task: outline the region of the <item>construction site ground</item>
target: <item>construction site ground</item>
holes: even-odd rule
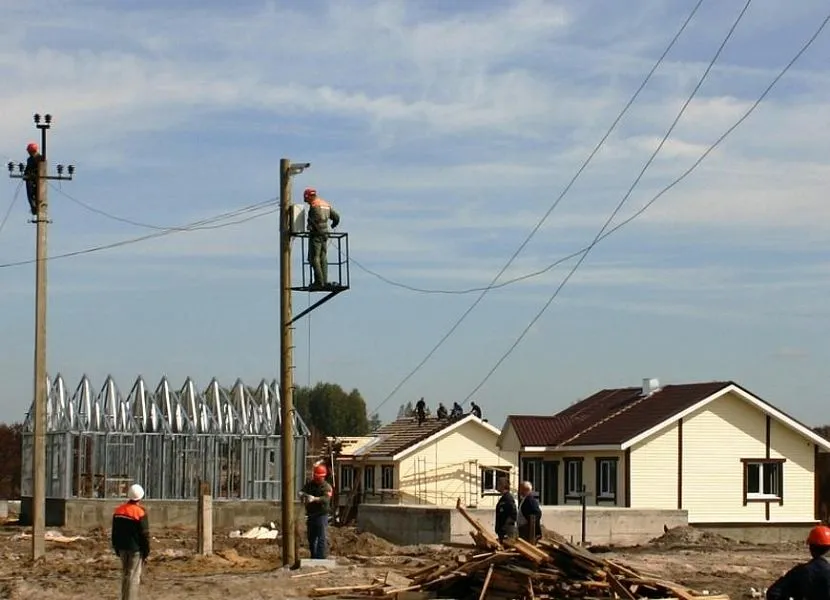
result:
[[[376,577],[403,575],[427,564],[465,552],[464,548],[437,546],[398,547],[367,533],[357,533],[354,529],[331,527],[330,532],[331,557],[339,563],[336,569],[309,567],[294,571],[281,568],[279,540],[230,537],[230,532],[215,531],[213,556],[197,556],[195,534],[191,531],[154,531],[153,549],[142,581],[142,597],[160,600],[190,598],[236,600],[259,599],[307,598],[311,588],[368,584]],[[738,543],[689,528],[677,528],[647,544],[638,547],[601,549],[601,556],[615,559],[633,567],[711,594],[727,593],[734,599],[752,597],[751,589],[759,590],[806,556],[805,547],[796,544],[785,546],[756,546]],[[47,556],[33,565],[29,559],[31,543],[27,528],[6,524],[0,531],[0,598],[35,599],[118,598],[120,563],[110,550],[107,530],[80,532],[59,531],[63,538],[47,542]],[[303,547],[301,556],[309,556]]]

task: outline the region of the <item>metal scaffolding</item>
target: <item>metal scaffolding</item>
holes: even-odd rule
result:
[[[203,392],[189,377],[177,392],[164,377],[152,392],[141,377],[137,378],[128,395],[123,397],[113,378],[108,377],[97,393],[85,375],[72,393],[68,392],[64,379],[59,375],[48,384],[46,444],[46,497],[59,499],[123,497],[131,483],[141,483],[148,499],[192,499],[198,497],[199,480],[208,481],[216,499],[281,500],[280,433],[280,403],[277,383],[263,380],[255,389],[238,380],[231,388],[225,388],[214,378]],[[32,497],[33,412],[30,408],[24,423],[22,457],[21,496]],[[303,482],[309,430],[297,413],[294,420],[295,477]]]

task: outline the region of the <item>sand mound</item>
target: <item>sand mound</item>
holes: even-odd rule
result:
[[[698,548],[702,546],[714,548],[726,548],[740,544],[737,541],[709,532],[689,526],[681,526],[670,529],[662,535],[649,541],[647,545],[663,548]]]
[[[395,554],[398,549],[395,545],[373,534],[366,532],[358,532],[355,528],[345,527],[338,528],[330,527],[328,531],[329,535],[329,550],[332,555],[337,556],[359,555],[364,556],[378,556]]]

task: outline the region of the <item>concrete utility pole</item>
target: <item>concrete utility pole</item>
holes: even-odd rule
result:
[[[41,133],[40,159],[36,176],[37,214],[33,220],[36,224],[36,301],[34,368],[34,438],[33,451],[32,546],[32,560],[37,560],[45,555],[45,497],[46,475],[45,471],[47,420],[47,407],[48,387],[46,367],[47,268],[48,180],[72,180],[75,169],[73,165],[66,167],[67,175],[63,175],[64,165],[57,165],[58,176],[48,176],[47,159],[47,131],[51,128],[52,116],[47,113],[42,119],[40,114],[34,114],[34,123]],[[23,178],[24,164],[17,164],[19,173],[14,173],[14,163],[8,163],[10,177]]]
[[[280,162],[280,234],[281,256],[280,264],[281,314],[280,322],[281,332],[280,395],[281,417],[281,472],[282,554],[283,566],[294,566],[297,557],[295,553],[295,543],[296,537],[294,511],[297,498],[295,476],[294,417],[293,390],[292,290],[291,259],[292,225],[293,221],[291,195],[291,177],[309,167],[311,163],[293,164],[289,159],[283,158]]]

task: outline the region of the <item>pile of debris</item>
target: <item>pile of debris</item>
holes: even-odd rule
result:
[[[655,599],[695,600],[705,598],[709,600],[730,600],[727,595],[712,595],[695,591],[652,575],[638,572],[621,564],[601,558],[564,541],[541,540],[536,546],[523,540],[506,540],[503,545],[462,507],[459,501],[457,508],[473,527],[471,534],[480,552],[459,556],[450,564],[436,563],[409,574],[404,582],[378,578],[371,584],[359,586],[312,589],[311,596],[316,597],[338,595],[342,597],[394,597],[405,592],[431,592],[439,597],[456,598],[472,597],[510,599],[583,599],[617,598],[625,600]]]

